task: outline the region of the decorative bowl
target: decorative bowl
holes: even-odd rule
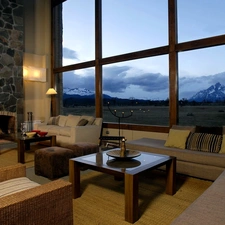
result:
[[[43,137],[47,135],[49,133],[47,132],[41,131],[37,134],[41,137]]]
[[[26,132],[26,136],[30,138],[35,136],[33,135],[36,135],[36,132]]]
[[[36,132],[37,135],[41,130],[33,130],[30,132]]]

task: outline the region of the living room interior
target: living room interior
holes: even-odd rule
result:
[[[14,177],[29,177],[41,185],[35,189],[47,196],[41,207],[48,203],[51,195],[46,189],[53,191],[54,200],[57,204],[64,203],[66,208],[60,207],[55,211],[55,205],[49,203],[49,214],[60,214],[54,219],[63,224],[130,224],[124,217],[124,200],[123,184],[97,172],[89,173],[89,170],[81,170],[81,189],[84,193],[84,197],[73,199],[68,193],[72,193],[71,178],[69,171],[69,159],[87,154],[96,154],[96,160],[102,160],[98,152],[99,137],[103,139],[101,148],[105,149],[105,144],[114,146],[114,139],[120,143],[120,137],[125,137],[127,150],[134,151],[138,150],[146,153],[168,155],[176,158],[176,169],[177,175],[176,194],[171,196],[165,195],[164,167],[140,177],[139,187],[140,191],[139,207],[140,213],[137,221],[133,220],[133,224],[172,224],[195,224],[200,221],[209,224],[211,220],[223,225],[224,218],[218,206],[223,210],[225,193],[222,189],[225,181],[224,165],[225,157],[224,125],[225,120],[224,96],[217,100],[206,99],[200,102],[183,97],[183,93],[191,92],[194,83],[199,84],[199,91],[206,93],[209,87],[214,87],[212,94],[222,93],[224,72],[216,68],[214,74],[210,69],[217,66],[204,62],[198,67],[206,67],[207,74],[188,79],[188,73],[183,78],[182,71],[186,55],[193,55],[193,59],[188,66],[192,67],[196,58],[201,51],[211,59],[223,55],[225,43],[225,34],[222,28],[220,10],[222,3],[206,3],[213,12],[218,12],[210,26],[214,25],[218,32],[207,30],[206,35],[188,38],[188,33],[193,25],[189,25],[186,40],[179,39],[182,21],[182,3],[178,0],[169,0],[157,9],[159,13],[166,12],[166,19],[163,24],[167,24],[165,42],[160,45],[155,44],[142,48],[107,55],[104,51],[104,42],[113,44],[106,39],[104,18],[108,19],[105,12],[107,8],[103,0],[96,0],[89,3],[93,12],[92,31],[90,38],[92,57],[85,60],[76,60],[65,65],[65,44],[67,40],[65,36],[68,27],[65,23],[66,10],[72,0],[22,0],[14,1],[6,0],[0,3],[0,12],[2,16],[0,27],[0,102],[1,140],[6,140],[6,144],[0,146],[0,182],[4,181],[8,175],[5,166],[10,166]],[[137,99],[131,96],[125,97],[119,96],[107,98],[110,89],[106,84],[107,69],[130,68],[132,72],[131,64],[146,59],[146,63],[154,67],[161,56],[166,63],[162,64],[169,75],[162,76],[150,71],[147,77],[150,81],[162,79],[165,95],[165,99],[160,99],[160,92],[149,91],[150,95],[158,92],[158,98]],[[40,148],[39,144],[31,145],[31,151],[25,151],[23,165],[18,166],[16,139],[21,135],[21,124],[29,122],[32,113],[32,129],[44,131],[56,136],[57,148],[52,150],[52,146],[44,146],[44,150],[35,155],[34,151]],[[92,70],[94,93],[94,103],[76,106],[73,99],[65,98],[64,86],[67,77],[73,73],[77,75],[80,71],[85,74]],[[11,219],[5,219],[5,209],[11,196],[7,196],[1,208],[0,219],[5,224],[10,224]],[[20,210],[32,212],[25,196]],[[136,78],[133,84],[137,86],[133,94],[142,91]],[[28,195],[38,201],[35,191],[29,191]],[[200,78],[205,79],[207,84],[202,90]],[[201,8],[190,6],[194,15]],[[55,94],[45,94],[50,88],[54,88]],[[127,72],[121,70],[115,85],[119,84],[120,75]],[[65,137],[68,127],[76,127]],[[115,18],[109,26],[115,32],[113,22],[117,25]],[[60,172],[54,169],[63,164],[64,168]],[[84,207],[86,212],[90,212],[90,217],[81,212]],[[161,20],[157,20],[155,27],[161,26]],[[40,215],[45,215],[48,211],[41,210]],[[82,21],[80,32],[87,21]],[[43,220],[37,220],[36,224],[43,224]],[[80,0],[77,4],[79,10],[82,5]],[[90,194],[96,191],[96,199]],[[154,217],[151,213],[151,203],[154,211]],[[108,205],[112,195],[115,199]],[[71,52],[77,52],[71,45]],[[62,177],[62,182],[54,177]],[[204,24],[209,20],[197,22]],[[201,206],[210,204],[211,208]],[[138,26],[134,24],[134,33]],[[151,82],[157,88],[157,82]],[[71,30],[79,28],[74,25]],[[203,221],[201,216],[207,214]],[[62,198],[54,197],[62,194]],[[118,210],[114,211],[118,202]],[[105,186],[100,184],[103,179]],[[72,19],[76,20],[76,13]],[[101,205],[105,203],[105,210]],[[114,7],[121,3],[116,2]],[[37,164],[35,169],[35,156]],[[57,120],[56,125],[52,120]],[[104,219],[104,214],[109,214]]]

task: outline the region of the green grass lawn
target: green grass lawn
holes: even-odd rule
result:
[[[125,117],[129,115],[131,110],[134,112],[130,118],[121,118],[120,122],[123,123],[141,124],[148,125],[154,125],[169,126],[169,106],[125,106],[127,107],[119,106],[112,106],[111,110],[113,111],[116,110],[116,115],[121,116],[123,111]],[[225,106],[184,106],[179,108],[179,124],[183,125],[221,126],[225,124]],[[89,106],[85,107],[78,106],[73,108],[63,108],[65,115],[69,114],[80,115],[90,115],[95,116],[95,106]],[[117,123],[119,118],[114,117],[110,112],[107,107],[103,107],[103,118],[104,122],[113,122]]]

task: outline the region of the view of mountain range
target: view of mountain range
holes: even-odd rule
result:
[[[199,102],[218,102],[225,101],[225,86],[218,82],[218,83],[215,84],[204,90],[202,90],[193,95],[191,98],[187,99],[190,102],[194,102],[192,101]],[[95,98],[95,94],[94,92],[84,88],[65,88],[63,89],[64,97],[63,95],[64,100],[69,99],[67,98],[85,99],[93,99]],[[103,98],[105,99],[109,99],[112,98],[111,96],[103,94]]]

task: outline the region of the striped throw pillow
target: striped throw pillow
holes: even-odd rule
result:
[[[207,152],[217,153],[220,151],[222,142],[222,135],[211,134],[205,133],[190,133],[190,134],[187,139],[186,144],[186,149],[198,151],[202,151]]]

